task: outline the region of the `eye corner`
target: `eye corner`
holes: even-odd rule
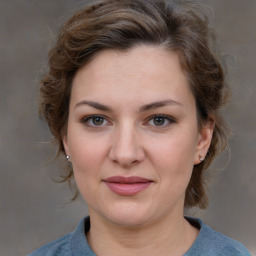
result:
[[[111,125],[112,123],[103,115],[95,114],[91,114],[93,115],[89,115],[81,117],[80,120],[81,123],[85,124],[86,127],[91,128],[102,128],[102,127]]]
[[[166,128],[170,126],[172,124],[176,122],[176,119],[169,115],[163,114],[154,114],[149,117],[145,123],[146,125],[154,127],[162,128]]]

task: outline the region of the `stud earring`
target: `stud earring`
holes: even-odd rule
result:
[[[69,160],[70,158],[70,156],[68,155],[66,155],[66,160]]]
[[[205,157],[204,159],[201,155],[199,155],[199,159],[201,162],[204,161]]]

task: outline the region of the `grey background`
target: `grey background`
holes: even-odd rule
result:
[[[56,150],[47,143],[51,137],[46,124],[39,120],[37,116],[37,89],[41,74],[41,68],[45,65],[47,52],[54,43],[55,35],[61,23],[75,10],[87,1],[55,0],[46,0],[42,1],[30,0],[0,0],[0,158],[0,228],[0,256],[24,255],[45,243],[57,238],[61,235],[71,231],[82,217],[87,214],[87,208],[82,199],[70,204],[65,203],[72,197],[66,185],[54,183],[51,178],[57,176],[62,167],[55,163],[47,165],[47,160]],[[233,98],[229,105],[225,108],[224,113],[235,134],[230,141],[231,153],[231,159],[224,171],[222,167],[226,164],[226,157],[221,157],[214,165],[215,169],[213,177],[215,181],[209,188],[211,204],[205,212],[193,208],[189,213],[201,217],[205,222],[214,228],[244,243],[256,255],[256,192],[255,188],[256,180],[256,116],[255,112],[256,88],[256,0],[206,0],[202,6],[211,18],[211,24],[216,30],[220,52],[226,58],[229,74],[228,79],[233,91]]]

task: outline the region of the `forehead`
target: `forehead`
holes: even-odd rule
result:
[[[134,102],[137,99],[147,101],[154,101],[160,98],[166,98],[167,96],[179,98],[179,100],[187,99],[192,97],[186,77],[180,65],[179,56],[158,46],[148,46],[144,45],[135,47],[129,51],[105,50],[100,52],[85,66],[78,70],[73,81],[72,96],[76,101],[91,97],[95,100],[102,100],[111,99],[117,97],[124,99],[132,97]]]
[[[177,76],[180,72],[184,73],[181,70],[178,54],[168,51],[162,47],[159,46],[142,45],[131,48],[133,49],[123,51],[119,50],[104,50],[97,53],[88,64],[78,70],[76,77],[79,76],[79,73],[86,72],[93,74],[97,73],[97,76],[101,74],[110,75],[120,76],[125,75],[139,75],[143,73],[147,73],[147,76],[159,75],[168,72],[167,68],[168,69],[176,70]]]

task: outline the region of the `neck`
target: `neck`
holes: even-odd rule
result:
[[[182,214],[178,219],[177,217],[173,219],[168,217],[164,218],[157,222],[133,227],[123,227],[101,219],[97,214],[90,214],[91,228],[87,235],[88,242],[97,256],[134,255],[145,255],[149,256],[154,255],[182,255],[191,247],[197,236],[198,230],[193,227],[186,221]]]

